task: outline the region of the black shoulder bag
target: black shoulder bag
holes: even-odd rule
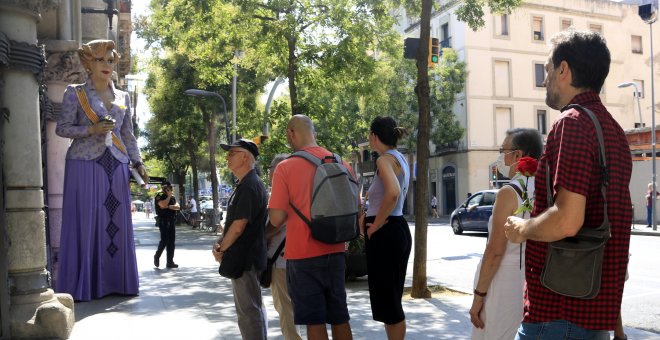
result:
[[[259,279],[260,285],[264,288],[269,288],[271,284],[272,278],[272,271],[275,263],[277,259],[280,255],[285,245],[286,238],[284,238],[276,250],[272,257],[267,259],[267,265],[265,269],[261,273]]]
[[[574,237],[568,237],[558,241],[548,243],[548,247],[545,264],[541,277],[541,284],[557,294],[580,299],[592,299],[596,297],[601,286],[602,266],[605,245],[610,237],[610,226],[607,213],[606,188],[608,184],[608,169],[606,163],[604,142],[601,126],[592,111],[577,104],[572,104],[568,108],[576,108],[585,111],[594,123],[599,145],[599,162],[603,176],[603,180],[601,184],[601,193],[604,203],[604,214],[602,224],[597,228],[586,228],[582,227]],[[554,204],[549,166],[546,162],[546,178],[548,207]]]

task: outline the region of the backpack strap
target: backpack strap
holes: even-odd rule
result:
[[[322,164],[322,160],[308,152],[303,150],[300,150],[295,152],[288,157],[287,158],[299,157],[304,159],[311,163],[316,167],[320,166]],[[289,204],[296,214],[309,226],[311,226],[311,220],[307,218],[304,214],[289,201]]]

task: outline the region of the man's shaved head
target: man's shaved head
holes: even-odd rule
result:
[[[287,127],[287,139],[290,145],[294,150],[298,150],[308,146],[316,146],[315,132],[314,125],[311,119],[304,115],[299,114],[293,116],[289,121]]]

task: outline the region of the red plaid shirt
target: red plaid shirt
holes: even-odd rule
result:
[[[588,329],[599,330],[613,330],[619,314],[627,266],[632,212],[629,187],[632,165],[630,150],[623,130],[602,104],[597,93],[587,92],[575,96],[571,102],[579,104],[593,111],[602,126],[607,164],[609,169],[609,184],[606,191],[611,237],[606,246],[603,264],[601,288],[595,299],[588,300],[565,297],[549,290],[540,284],[540,275],[543,269],[547,250],[547,243],[528,240],[526,248],[526,279],[524,321],[532,323],[556,320],[566,320]],[[599,154],[598,143],[593,123],[586,113],[571,108],[562,113],[549,132],[545,150],[541,158],[536,176],[534,209],[531,215],[536,217],[548,208],[546,193],[546,162],[550,167],[550,174],[554,177],[553,196],[560,187],[586,197],[585,219],[583,227],[594,228],[600,226],[603,218],[603,200],[600,192],[602,175],[598,160]]]

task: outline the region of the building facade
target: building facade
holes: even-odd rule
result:
[[[598,31],[604,36],[610,49],[612,61],[609,75],[600,94],[603,102],[624,130],[642,126],[651,126],[650,28],[638,15],[638,6],[620,4],[607,0],[531,0],[525,2],[511,14],[493,14],[486,11],[484,28],[474,32],[454,14],[459,1],[443,1],[441,8],[431,16],[431,36],[439,39],[442,46],[453,48],[467,65],[468,76],[464,92],[458,95],[454,110],[457,119],[466,131],[454,150],[432,149],[430,161],[430,193],[437,195],[440,214],[448,214],[471,193],[496,186],[493,180],[493,165],[498,156],[498,149],[508,129],[516,127],[537,128],[545,137],[560,112],[551,109],[545,104],[544,65],[548,58],[549,40],[553,34],[570,27],[580,30]],[[405,37],[419,37],[419,18],[410,18],[401,10],[397,29]],[[618,84],[634,81],[638,87],[641,111],[638,107],[633,87],[619,88]],[[660,38],[656,34],[653,45],[659,46]]]

